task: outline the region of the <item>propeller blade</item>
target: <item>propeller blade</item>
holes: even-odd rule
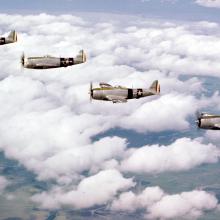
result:
[[[90,103],[92,101],[93,95],[93,86],[91,81],[90,83],[90,87],[89,91],[90,97]]]
[[[197,120],[194,122],[196,123],[198,128],[202,127],[201,126],[201,120],[202,114],[198,111],[197,110],[196,115]]]
[[[21,56],[21,61],[22,67],[24,67],[25,61],[25,57],[24,52]]]

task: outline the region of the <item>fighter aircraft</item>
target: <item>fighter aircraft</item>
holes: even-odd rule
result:
[[[197,113],[197,120],[196,122],[199,128],[203,129],[220,130],[220,115],[216,115],[205,113]]]
[[[65,67],[73,65],[80,64],[86,62],[86,55],[82,49],[75,58],[69,58],[53,57],[48,55],[41,57],[28,57],[26,58],[24,54],[21,57],[21,63],[23,67],[33,69],[45,69],[54,68]]]
[[[17,33],[15,31],[11,31],[9,35],[7,36],[9,37],[0,37],[0,45],[8,44],[12,43],[17,42]]]
[[[99,100],[107,101],[111,101],[114,103],[123,103],[127,102],[128,99],[137,99],[148,96],[161,94],[160,93],[160,86],[158,82],[158,80],[157,80],[152,83],[152,84],[149,89],[135,88],[137,89],[123,87],[121,86],[116,86],[114,87],[106,83],[100,83],[100,88],[93,88],[93,86],[91,82],[90,85],[90,90],[89,92],[90,96],[90,100],[94,99]]]

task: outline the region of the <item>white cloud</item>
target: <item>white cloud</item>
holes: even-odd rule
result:
[[[73,204],[74,208],[89,207],[98,204],[105,204],[112,200],[118,192],[134,184],[131,180],[125,179],[118,171],[120,167],[120,162],[129,164],[129,170],[122,169],[126,171],[139,172],[161,172],[173,170],[185,170],[204,163],[212,163],[218,161],[218,152],[213,144],[206,145],[198,140],[181,139],[168,146],[146,146],[136,150],[128,151],[127,146],[127,140],[119,137],[104,137],[94,142],[94,137],[113,128],[131,129],[138,132],[156,132],[168,130],[180,130],[191,128],[188,119],[198,107],[212,106],[218,102],[219,96],[216,92],[211,98],[207,97],[196,98],[204,89],[201,81],[197,76],[183,81],[178,75],[182,74],[189,74],[219,76],[219,50],[220,46],[218,24],[203,22],[183,24],[140,19],[126,20],[125,24],[121,22],[95,22],[69,15],[55,16],[45,14],[24,16],[0,14],[0,27],[7,32],[15,28],[19,34],[19,42],[12,45],[1,46],[0,80],[0,148],[6,156],[17,160],[29,170],[33,171],[39,179],[46,181],[50,179],[54,180],[54,188],[35,197],[35,201],[41,202],[41,206],[50,208]],[[154,79],[159,79],[162,91],[161,96],[132,100],[125,104],[115,106],[111,103],[95,101],[90,104],[88,92],[89,82],[93,81],[95,85],[102,81],[117,85],[133,87],[149,87]],[[19,59],[23,50],[29,56],[50,54],[56,56],[74,56],[82,47],[88,54],[88,63],[68,68],[49,70],[20,70]],[[82,197],[84,189],[83,184],[89,180],[97,179],[101,175],[102,179],[98,181],[106,185],[99,197],[97,192],[102,184],[95,183],[91,185],[94,192],[87,192],[88,198],[95,197],[90,200],[86,200],[87,196]],[[157,157],[158,161],[146,164],[139,157],[135,166],[132,159],[141,150],[145,153],[155,152],[152,158]],[[81,196],[82,200],[78,206],[72,195]],[[110,182],[111,178],[116,180],[117,186]],[[89,176],[84,176],[87,171]]]
[[[196,0],[196,3],[202,6],[209,7],[220,8],[220,0]]]
[[[216,208],[218,203],[216,197],[211,194],[208,193],[204,191],[193,191],[189,192],[184,192],[180,194],[172,195],[167,195],[165,196],[159,201],[150,207],[147,214],[146,215],[147,218],[153,219],[157,218],[166,219],[177,218],[196,219],[200,217],[203,213],[205,211],[211,210]]]
[[[157,202],[162,199],[162,198],[165,194],[161,188],[157,187],[149,187],[144,190],[144,191],[137,195],[131,191],[125,192],[120,194],[119,198],[114,200],[110,206],[112,210],[117,211],[124,211],[133,212],[139,209],[147,208],[147,207],[151,206]]]
[[[107,168],[114,168],[118,166],[117,160],[121,158],[124,153],[126,146],[125,140],[117,137],[110,138],[106,137],[92,144],[85,146],[80,146],[71,148],[73,149],[68,149],[64,150],[58,154],[52,155],[45,160],[41,162],[42,164],[41,172],[40,177],[44,179],[57,177],[62,181],[64,177],[69,177],[73,174],[76,173],[80,174],[84,171],[89,171],[92,173],[96,172],[104,167]],[[49,167],[49,170],[45,169]]]
[[[193,113],[196,109],[195,101],[194,97],[190,96],[186,96],[178,94],[168,94],[166,95],[162,95],[158,100],[154,100],[150,102],[145,103],[130,115],[125,118],[123,118],[121,122],[121,126],[125,128],[131,128],[136,127],[137,131],[143,132],[147,130],[152,131],[175,130],[181,130],[185,129],[189,127],[189,123],[187,122],[186,118]]]
[[[136,149],[130,149],[127,156],[121,163],[121,169],[124,171],[138,173],[155,173],[167,171],[174,171],[187,170],[193,167],[200,165],[204,163],[216,163],[220,157],[220,153],[219,149],[215,146],[211,144],[206,145],[202,143],[200,139],[192,140],[188,138],[183,138],[177,140],[169,146],[162,146],[156,145],[150,146],[146,146]]]
[[[110,208],[115,211],[119,211],[134,212],[137,210],[141,209],[145,211],[145,219],[171,219],[175,218],[182,219],[196,219],[202,215],[204,211],[212,210],[217,208],[218,203],[217,198],[213,195],[204,191],[200,191],[196,190],[188,192],[182,192],[184,193],[170,195],[165,193],[163,190],[158,187],[147,187],[142,193],[136,194],[130,191],[121,194],[118,199],[114,200],[111,205]]]
[[[110,201],[116,196],[119,191],[124,191],[134,186],[135,184],[132,179],[127,179],[123,177],[121,173],[116,170],[104,170],[106,171],[101,171],[97,174],[93,176],[88,177],[84,179],[78,184],[77,188],[66,192],[59,188],[57,188],[47,193],[44,192],[36,195],[32,198],[35,202],[39,202],[43,208],[51,209],[58,208],[61,206],[70,206],[76,209],[85,208],[93,207],[92,206],[105,204]]]

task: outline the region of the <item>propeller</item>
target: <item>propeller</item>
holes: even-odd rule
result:
[[[201,123],[202,115],[198,110],[196,113],[196,116],[197,120],[195,121],[199,129],[201,127]]]
[[[21,56],[21,64],[23,68],[25,63],[25,58],[24,51]]]
[[[83,63],[86,62],[87,58],[85,53],[83,49],[82,52],[82,61]]]
[[[90,103],[92,101],[93,95],[93,86],[91,81],[90,83],[89,93],[90,95]]]

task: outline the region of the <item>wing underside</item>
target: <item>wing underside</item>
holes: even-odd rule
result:
[[[127,102],[127,99],[125,97],[117,96],[110,95],[106,96],[107,100],[112,101],[114,103],[123,103]]]
[[[220,124],[215,124],[214,127],[214,129],[219,130],[220,128]]]

